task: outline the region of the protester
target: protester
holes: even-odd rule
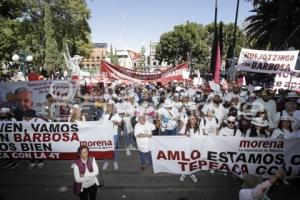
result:
[[[184,135],[188,137],[195,136],[200,136],[200,132],[199,125],[197,117],[193,114],[192,113],[189,117],[187,124],[183,127],[179,133],[180,135]],[[198,180],[195,174],[190,174],[190,177],[195,184]],[[180,177],[180,181],[184,181],[186,176],[187,175],[182,174]]]
[[[149,143],[149,138],[153,137],[152,136],[152,132],[155,128],[153,124],[146,121],[145,115],[141,113],[138,117],[138,123],[135,125],[134,132],[135,137],[136,135],[137,145],[140,155],[141,167],[141,171],[144,171],[146,168],[146,159],[148,160],[149,164],[149,166],[152,166],[152,161]]]
[[[85,116],[81,113],[81,109],[79,105],[77,104],[73,105],[72,108],[71,113],[69,117],[68,122],[75,122],[82,121],[86,121],[86,120]]]
[[[293,118],[288,115],[283,115],[282,117],[281,115],[280,121],[278,125],[278,128],[274,130],[274,131],[271,136],[271,138],[289,138],[294,136],[292,135],[294,131],[292,127]]]
[[[27,110],[22,112],[23,121],[27,122],[36,123],[43,123],[46,121],[36,116],[36,112],[33,110]],[[29,170],[33,169],[36,166],[40,169],[44,167],[44,164],[43,159],[39,158],[40,159],[31,159],[29,164],[28,167]]]
[[[268,138],[269,136],[266,132],[266,127],[267,129],[268,125],[267,121],[260,117],[256,117],[252,119],[251,124],[252,124],[250,130],[249,135],[248,133],[247,137],[253,137]]]
[[[223,136],[232,136],[241,137],[242,135],[240,130],[238,129],[237,124],[236,117],[232,116],[230,116],[224,121],[226,125],[226,126],[222,128],[220,129],[222,130],[220,130],[218,135]]]
[[[4,107],[3,106],[0,110],[0,122],[7,122],[16,121],[13,117],[11,113],[11,112],[10,108]],[[18,160],[12,159],[11,158],[8,162],[4,163],[1,167],[2,169],[7,168],[11,170],[17,167],[18,165],[19,167],[19,163]]]
[[[89,148],[86,146],[80,146],[77,151],[79,157],[74,163],[72,166],[73,168],[73,175],[75,180],[74,187],[74,193],[79,195],[80,200],[96,200],[97,198],[97,193],[99,182],[97,177],[99,173],[99,169],[97,164],[95,158],[89,156]]]
[[[162,126],[164,129],[165,135],[173,135],[173,136],[177,134],[177,130],[179,117],[178,112],[174,106],[174,105],[170,99],[166,99],[164,103],[162,108],[159,109],[158,112],[163,123],[162,122]]]
[[[200,131],[201,135],[207,135],[214,136],[218,135],[219,130],[218,130],[220,126],[219,122],[220,122],[218,118],[216,116],[215,118],[215,113],[214,109],[208,109],[206,112],[206,116],[201,120],[200,125]]]
[[[115,103],[113,100],[109,100],[106,105],[105,111],[102,118],[99,120],[102,121],[104,123],[108,121],[111,121],[113,124],[113,128],[114,146],[114,169],[118,171],[119,167],[117,160],[117,154],[116,150],[119,142],[119,138],[118,131],[119,133],[119,128],[122,124],[122,120],[119,114],[116,112]],[[104,165],[103,163],[102,169],[105,170],[107,169],[109,165],[108,160],[105,160]]]

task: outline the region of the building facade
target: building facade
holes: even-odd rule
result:
[[[94,45],[94,47],[89,57],[87,58],[83,58],[83,59],[80,65],[81,65],[81,69],[84,71],[90,72],[92,74],[99,74],[99,71],[101,59],[106,59],[107,61],[109,52],[108,51],[108,44],[106,43],[93,43]]]

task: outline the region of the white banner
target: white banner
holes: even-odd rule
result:
[[[298,56],[299,51],[267,51],[247,49],[243,48],[240,53],[240,54],[237,67],[239,70],[252,72],[265,73],[290,73],[290,71],[294,71],[295,70],[295,66]]]
[[[46,99],[46,94],[51,94],[55,100],[63,100],[72,101],[74,98],[76,90],[78,86],[75,81],[65,80],[49,80],[45,81],[15,82],[0,82],[0,102],[6,102],[7,100],[6,98],[7,94],[12,94],[15,101],[28,109],[32,109],[37,112],[41,112],[44,106]]]
[[[275,77],[274,83],[273,85],[273,89],[283,89],[298,90],[300,87],[300,78],[295,76],[291,76],[290,74],[277,74]]]
[[[281,139],[261,139],[243,138],[231,137],[209,136],[192,137],[180,136],[153,136],[151,140],[151,148],[154,173],[161,173],[161,172],[177,174],[190,174],[202,170],[207,170],[212,169],[226,172],[230,172],[242,178],[246,174],[250,174],[268,177],[274,174],[276,170],[284,167],[287,177],[291,177],[300,176],[300,139],[291,139],[287,140]]]
[[[108,122],[102,123],[98,121],[94,122],[84,122],[72,123],[68,122],[64,123],[46,122],[42,123],[32,122],[12,122],[9,121],[5,122],[0,122],[0,159],[7,159],[11,158],[18,159],[30,159],[34,158],[53,159],[77,159],[77,148],[81,145],[85,145],[89,147],[91,155],[98,159],[109,158],[113,157],[114,144],[113,139],[113,126],[112,122]]]

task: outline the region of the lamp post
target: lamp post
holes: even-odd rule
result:
[[[26,64],[32,61],[33,59],[34,58],[30,55],[26,55],[25,53],[21,52],[19,54],[15,54],[12,56],[12,60],[16,62],[20,61],[21,65],[21,68],[23,72],[25,82],[26,80]]]

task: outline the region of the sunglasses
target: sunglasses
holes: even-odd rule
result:
[[[231,121],[227,122],[229,124],[235,124],[235,122],[229,122]]]

